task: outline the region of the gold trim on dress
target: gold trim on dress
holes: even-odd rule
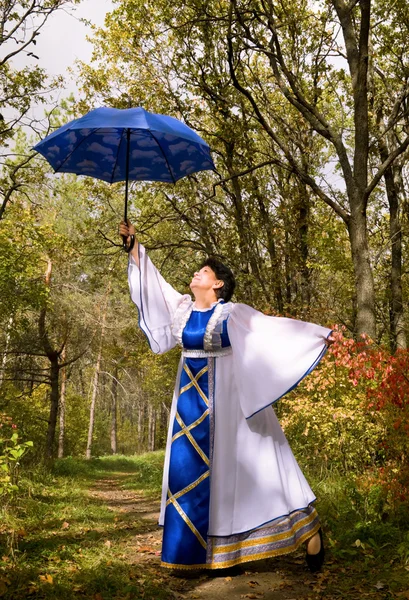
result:
[[[263,545],[282,541],[293,536],[294,534],[305,526],[314,521],[317,517],[317,513],[314,511],[309,515],[294,524],[284,532],[262,536],[255,538],[221,546],[214,546],[212,549],[214,555],[227,553],[246,548],[250,548],[259,545]]]
[[[185,565],[173,564],[161,562],[162,567],[170,569],[193,570],[205,569],[210,570],[215,570],[263,559],[271,558],[288,554],[294,551],[303,543],[308,539],[317,533],[321,525],[319,523],[312,529],[304,534],[292,545],[284,548],[272,550],[257,554],[242,556],[230,560],[214,563],[214,562],[205,564]]]
[[[179,392],[179,396],[193,386],[195,387],[200,396],[208,407],[208,399],[199,385],[198,381],[201,376],[209,370],[207,365],[194,377],[189,368],[185,363],[183,367],[185,371],[191,380],[191,382],[183,387]]]
[[[186,429],[185,435],[188,438],[192,445],[198,453],[207,466],[209,466],[209,460],[192,435],[188,430],[187,432],[187,427],[178,413],[177,412],[175,417],[181,427],[182,428]]]
[[[198,479],[190,484],[180,491],[171,496],[167,501],[166,504],[167,505],[171,502],[171,498],[173,498],[177,499],[186,493],[187,493],[193,489],[198,485],[210,475],[210,471],[206,471],[205,473],[201,475]],[[170,492],[168,489],[168,496]]]
[[[207,549],[207,545],[206,542],[188,516],[183,510],[175,498],[171,493],[168,488],[168,493],[171,497],[169,499],[181,517],[191,530],[197,538],[200,543],[204,549]]]
[[[197,420],[188,426],[183,427],[183,429],[175,434],[172,438],[172,443],[181,436],[186,434],[186,432],[189,432],[194,428],[203,422],[203,421],[209,414],[209,409],[207,409]]]

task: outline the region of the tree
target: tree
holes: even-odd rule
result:
[[[372,2],[368,0],[347,4],[342,1],[307,3],[240,2],[233,0],[227,4],[191,2],[180,4],[122,2],[107,20],[107,29],[97,34],[95,57],[101,60],[100,66],[82,66],[85,91],[96,92],[108,102],[120,103],[132,94],[163,111],[177,111],[208,139],[217,157],[223,193],[215,197],[215,204],[226,206],[226,197],[232,198],[229,218],[235,219],[241,252],[241,269],[262,282],[266,277],[258,277],[257,266],[247,265],[246,248],[253,257],[257,251],[248,214],[255,214],[254,204],[246,211],[255,189],[243,183],[251,170],[260,169],[259,176],[277,177],[280,169],[293,176],[284,203],[296,188],[307,190],[327,205],[344,224],[348,233],[354,269],[356,316],[353,330],[358,334],[363,332],[376,336],[375,291],[369,242],[368,210],[370,200],[389,168],[405,153],[409,139],[403,129],[398,144],[379,160],[372,153],[375,139],[383,136],[369,105],[369,82],[370,32],[379,26],[371,21]],[[386,121],[391,125],[401,120],[405,107],[404,84]],[[299,255],[306,259],[306,221],[299,225]],[[117,62],[107,69],[119,49],[123,48],[120,69]],[[308,270],[300,262],[305,296]],[[388,36],[393,37],[394,25],[388,22]],[[340,186],[332,182],[340,173],[343,178]],[[329,160],[338,162],[335,168],[329,167]],[[111,89],[119,90],[115,99]]]
[[[388,151],[381,163],[376,166],[373,176],[368,180],[369,169],[370,131],[371,118],[368,102],[368,81],[369,39],[371,27],[371,0],[363,0],[348,4],[340,0],[335,0],[312,11],[307,2],[299,5],[289,2],[277,6],[270,2],[246,4],[232,0],[230,7],[229,44],[229,62],[234,85],[246,97],[253,107],[258,120],[268,134],[286,155],[287,159],[302,180],[343,219],[348,230],[356,280],[357,314],[356,330],[358,334],[366,332],[374,338],[376,329],[375,312],[375,294],[368,241],[367,212],[369,198],[387,170],[409,145],[409,135],[403,135],[399,145]],[[339,161],[348,200],[348,211],[337,198],[332,196],[291,157],[285,143],[269,125],[268,118],[250,90],[242,73],[237,67],[237,57],[244,54],[250,59],[255,54],[262,54],[269,63],[276,86],[288,103],[298,111],[313,130],[331,145]],[[336,97],[331,100],[325,92],[328,84],[320,83],[330,76],[340,80],[340,76],[345,77],[343,69],[336,69],[327,58],[334,54],[347,60],[349,70],[348,85],[344,88],[345,104],[352,110],[353,124],[352,135],[348,136],[340,120],[327,117],[335,112],[325,110],[326,103],[333,104]],[[309,45],[310,63],[317,68],[295,73],[291,58],[303,44],[307,31],[315,32]],[[396,110],[399,116],[404,108],[402,101]],[[342,42],[338,33],[337,25],[342,33]]]
[[[81,0],[1,0],[0,5],[0,135],[2,178],[2,184],[0,210],[0,219],[3,218],[4,212],[12,196],[22,185],[20,178],[21,173],[32,159],[35,154],[27,150],[24,154],[10,148],[16,135],[22,126],[37,130],[39,122],[30,115],[30,109],[36,104],[50,102],[50,95],[53,91],[61,88],[63,78],[59,77],[50,82],[45,69],[38,65],[26,65],[22,68],[15,67],[15,61],[19,56],[29,60],[40,60],[34,51],[42,29],[53,13],[60,9],[78,4]]]

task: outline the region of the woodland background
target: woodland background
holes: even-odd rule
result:
[[[54,11],[75,5],[67,0],[0,1],[0,129],[1,153],[0,188],[0,406],[1,418],[0,495],[7,506],[18,496],[20,471],[50,464],[56,457],[92,457],[107,454],[132,454],[163,448],[179,351],[154,357],[138,327],[137,311],[129,299],[126,274],[127,258],[118,245],[117,226],[122,217],[123,186],[72,176],[56,176],[31,147],[54,128],[98,106],[136,106],[182,119],[210,144],[218,173],[201,173],[175,184],[132,184],[130,217],[142,242],[167,281],[185,293],[193,270],[207,254],[217,255],[231,266],[239,281],[234,301],[247,303],[266,313],[296,317],[336,328],[336,342],[319,368],[276,408],[300,464],[321,482],[337,476],[339,497],[355,503],[365,524],[373,527],[406,526],[409,497],[408,437],[409,433],[408,279],[409,75],[409,6],[405,0],[298,1],[288,0],[117,0],[102,29],[90,26],[94,52],[92,62],[74,66],[82,94],[56,102],[52,99],[64,88],[63,77],[51,80],[41,66],[17,69],[12,61],[18,53],[33,53],[43,23]],[[409,538],[399,538],[401,560],[409,560]],[[44,119],[32,118],[32,106],[44,105]]]

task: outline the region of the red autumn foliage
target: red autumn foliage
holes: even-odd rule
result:
[[[348,377],[351,383],[366,400],[362,408],[372,414],[377,413],[384,426],[385,439],[379,441],[379,454],[382,465],[371,469],[367,479],[373,484],[377,484],[382,487],[392,503],[403,502],[409,498],[409,470],[408,461],[409,443],[408,439],[409,433],[409,350],[399,350],[393,355],[386,349],[381,347],[364,335],[359,341],[346,338],[342,329],[335,329],[336,343],[330,348],[329,353],[336,366],[341,369],[348,369]]]
[[[358,341],[351,339],[345,338],[342,329],[336,328],[334,334],[336,341],[329,351],[338,367],[349,368],[349,378],[353,386],[363,385],[367,387],[366,394],[368,400],[367,409],[382,410],[388,403],[400,408],[408,407],[409,398],[409,352],[405,350],[398,350],[393,356],[384,348],[377,345],[365,335]]]

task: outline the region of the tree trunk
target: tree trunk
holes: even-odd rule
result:
[[[285,292],[286,310],[290,309],[292,297],[291,288],[291,277],[290,258],[289,237],[289,233],[287,227],[285,227],[285,253],[284,257],[285,275]]]
[[[357,310],[356,320],[354,328],[356,335],[366,334],[373,339],[375,339],[376,333],[375,310],[375,298],[373,274],[370,262],[369,249],[367,237],[367,231],[366,216],[363,210],[355,208],[348,223],[348,229],[354,269]]]
[[[138,410],[137,433],[137,448],[139,453],[143,451],[144,447],[143,446],[144,442],[143,437],[143,428],[144,408],[143,397],[141,392],[139,392],[138,406]]]
[[[392,350],[407,348],[407,344],[404,320],[404,311],[402,287],[402,234],[399,213],[399,207],[398,196],[396,193],[388,196],[390,211],[390,228],[391,250],[391,271],[390,275],[391,289],[391,316],[390,320],[392,344]]]
[[[7,354],[9,346],[11,335],[12,326],[14,321],[14,317],[12,315],[9,319],[7,326],[5,344],[5,348],[3,353],[1,365],[0,370],[0,388],[2,387],[7,361]]]
[[[47,459],[52,459],[54,451],[54,445],[58,411],[59,401],[59,378],[60,366],[58,360],[58,354],[55,352],[55,359],[51,362],[50,375],[51,382],[50,403],[50,412],[48,424],[48,428],[46,442],[46,455]]]
[[[105,330],[105,326],[107,306],[105,306],[104,311],[102,318],[101,334],[99,347],[98,354],[94,374],[92,388],[92,393],[90,409],[90,414],[88,434],[86,453],[86,459],[89,460],[91,456],[92,441],[95,417],[95,409],[97,396],[99,375],[100,373],[102,356],[103,344]]]
[[[301,302],[302,306],[301,311],[301,315],[306,316],[309,310],[311,297],[310,270],[308,266],[309,252],[308,241],[309,219],[310,209],[309,194],[306,186],[299,186],[299,191],[298,214],[297,224],[299,243],[300,277],[300,282]]]
[[[394,166],[386,170],[384,176],[386,190],[389,206],[389,227],[391,250],[390,285],[390,343],[391,351],[395,352],[398,348],[406,350],[407,344],[404,322],[404,314],[402,284],[402,235],[399,211],[399,191],[403,189],[403,184],[401,177],[399,166]],[[389,153],[386,143],[381,139],[379,143],[381,160],[385,161]],[[391,141],[391,135],[387,138]]]
[[[148,404],[148,451],[153,451],[155,447],[155,415],[156,417],[155,411],[151,404]]]
[[[58,458],[63,458],[64,454],[64,448],[65,426],[65,415],[66,393],[66,380],[67,378],[66,367],[61,369],[61,386],[59,406],[59,428],[58,451]],[[61,356],[63,362],[65,362],[66,352],[66,347],[64,346]]]
[[[115,365],[114,376],[112,380],[112,386],[111,390],[112,394],[111,420],[111,451],[113,455],[117,454],[117,409],[118,387],[118,367],[119,366]]]
[[[275,307],[281,315],[283,313],[284,307],[281,285],[281,273],[282,269],[277,254],[273,230],[273,223],[265,204],[263,196],[260,192],[258,185],[257,178],[253,177],[252,180],[253,181],[254,193],[258,202],[259,210],[267,240],[267,248],[270,259],[272,276],[271,281],[271,285],[273,292],[275,303]]]

